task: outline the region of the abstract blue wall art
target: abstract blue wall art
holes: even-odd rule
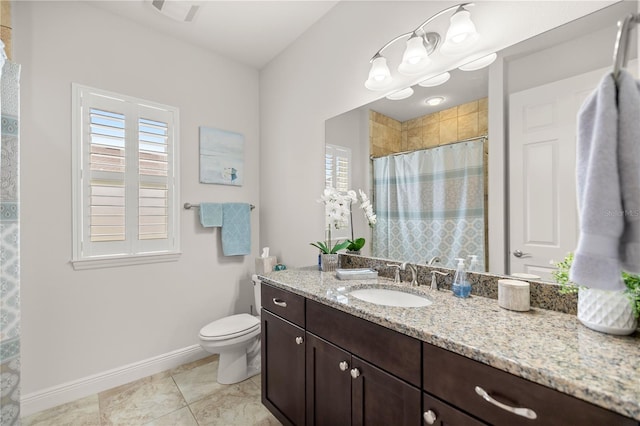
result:
[[[244,136],[238,133],[212,128],[204,127],[200,126],[200,183],[209,183],[242,186],[244,178]]]

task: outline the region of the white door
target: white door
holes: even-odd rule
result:
[[[576,197],[575,158],[577,114],[579,108],[601,79],[611,69],[602,69],[512,94],[509,103],[509,214],[510,230],[509,259],[510,273],[525,273],[537,275],[546,280],[551,280],[550,272],[555,269],[549,262],[562,260],[569,251],[574,251],[577,245],[578,225]]]

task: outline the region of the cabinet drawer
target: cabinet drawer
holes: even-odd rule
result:
[[[426,393],[423,393],[423,425],[452,426],[485,426],[485,424],[461,411],[434,397]]]
[[[299,295],[277,288],[262,282],[261,297],[262,308],[267,310],[301,327],[305,327],[305,298]]]
[[[306,313],[307,330],[358,356],[363,358],[382,369],[418,387],[420,386],[421,364],[421,342],[416,339],[410,337],[311,300],[307,300]]]
[[[432,394],[489,423],[497,425],[597,425],[638,425],[635,421],[565,394],[440,348],[424,343],[423,352],[423,388]],[[487,401],[476,392],[476,386],[482,387],[494,400],[511,407],[527,408],[536,413],[536,419],[532,420],[510,412]]]

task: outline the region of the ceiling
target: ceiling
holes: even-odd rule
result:
[[[338,1],[271,1],[267,0],[257,1],[230,0],[226,1],[208,0],[190,2],[200,4],[200,9],[193,22],[180,22],[161,14],[152,5],[150,0],[105,0],[89,1],[87,3],[129,19],[144,26],[201,47],[223,56],[260,70],[286,48],[338,3]]]

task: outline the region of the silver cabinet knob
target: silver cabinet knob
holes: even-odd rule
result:
[[[355,379],[359,377],[360,376],[360,372],[358,368],[354,368],[352,369],[351,369],[350,373],[353,379]]]
[[[341,371],[345,371],[348,370],[349,366],[348,362],[347,361],[343,361],[339,363],[339,367]]]
[[[429,410],[423,413],[423,415],[424,420],[427,424],[434,425],[437,419],[437,416],[435,412],[431,410]]]
[[[298,345],[302,344],[304,341],[303,337],[296,337],[295,339],[295,343]]]

